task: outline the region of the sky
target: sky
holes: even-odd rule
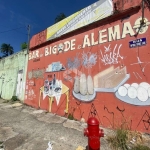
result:
[[[17,52],[21,50],[21,43],[26,42],[28,41],[27,30],[27,26],[29,25],[31,26],[30,31],[30,39],[35,34],[36,34],[41,31],[54,24],[54,23],[56,16],[60,14],[60,13],[64,13],[67,17],[80,10],[96,2],[96,0],[0,0],[0,47],[2,43],[10,44],[14,49],[14,52]]]

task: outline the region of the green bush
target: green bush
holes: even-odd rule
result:
[[[0,141],[0,150],[3,148],[4,148],[3,143],[4,142]]]
[[[69,114],[68,117],[68,119],[73,120],[74,120],[74,118],[72,114]]]
[[[120,128],[116,129],[113,135],[107,137],[107,140],[113,150],[150,150],[150,148],[144,145],[144,140],[139,132],[134,131],[134,132],[123,128]],[[134,140],[132,143],[133,138]]]
[[[18,100],[17,96],[12,96],[11,100],[13,101],[17,101]]]
[[[150,150],[150,148],[146,146],[142,145],[138,145],[134,146],[131,150]]]
[[[128,135],[127,130],[123,129],[117,129],[114,136],[109,136],[107,139],[107,140],[110,144],[113,149],[118,150],[116,149],[123,150],[128,150],[127,143],[128,138],[127,133]]]

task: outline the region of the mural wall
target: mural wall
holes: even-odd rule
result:
[[[25,88],[25,83],[26,77],[27,65],[28,59],[27,50],[25,50],[7,57],[0,60],[0,94],[1,98],[8,100],[9,100],[13,97],[11,96],[17,96],[19,100],[23,101],[25,93],[24,94]]]
[[[144,25],[141,25],[141,11],[137,12],[133,15],[127,18],[123,18],[118,20],[89,30],[89,29],[65,39],[60,40],[30,52],[25,95],[25,103],[34,107],[44,109],[62,116],[68,116],[68,114],[72,114],[76,119],[81,120],[83,117],[86,121],[90,115],[94,116],[98,118],[102,126],[114,128],[120,122],[125,121],[131,129],[150,133],[150,77],[149,73],[150,67],[150,52],[149,48],[150,34],[150,24],[149,11],[145,8]]]

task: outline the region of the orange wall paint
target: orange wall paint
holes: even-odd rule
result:
[[[135,0],[137,1],[133,0],[113,0],[113,3],[116,3],[117,9],[120,10],[124,10],[129,8],[134,7],[141,4],[141,0]]]
[[[49,97],[53,97],[51,112],[57,114],[61,116],[67,116],[69,113],[74,115],[74,119],[75,118],[79,120],[83,117],[86,121],[90,115],[95,115],[99,120],[102,126],[114,128],[118,124],[123,120],[128,122],[128,126],[133,130],[138,130],[144,132],[150,133],[150,108],[149,110],[150,102],[149,104],[150,97],[144,102],[142,102],[137,98],[134,102],[134,100],[128,97],[123,97],[124,101],[116,97],[116,92],[118,91],[119,87],[125,84],[130,84],[135,83],[139,84],[143,82],[150,84],[150,77],[149,73],[150,65],[150,53],[149,48],[150,34],[150,25],[147,26],[147,30],[142,34],[138,34],[136,38],[136,36],[130,36],[128,33],[125,38],[121,38],[118,40],[114,40],[110,42],[106,42],[92,46],[85,46],[85,48],[82,48],[85,35],[88,35],[90,40],[91,33],[94,33],[94,37],[95,43],[99,35],[99,31],[106,30],[102,35],[107,35],[107,38],[103,38],[103,40],[108,40],[108,28],[113,27],[119,24],[120,30],[120,36],[122,36],[123,28],[128,21],[131,26],[133,31],[136,35],[136,29],[133,29],[135,22],[141,15],[141,10],[128,18],[109,23],[105,25],[96,27],[92,29],[85,28],[85,32],[80,32],[79,30],[73,35],[55,42],[36,49],[39,53],[32,60],[32,55],[30,55],[31,59],[28,63],[27,80],[26,88],[25,103],[34,107],[39,108],[40,88],[44,86],[44,82],[47,78],[50,82],[52,80],[55,74],[57,79],[62,81],[62,82],[66,87],[62,87],[61,94],[60,100],[57,105],[55,97],[51,96],[45,96],[44,100],[41,92],[40,108],[44,109],[49,111]],[[97,74],[111,67],[111,66],[123,68],[126,67],[129,78],[123,83],[119,86],[115,92],[95,92],[95,97],[88,102],[81,101],[73,95],[74,77],[78,75],[80,78],[83,72],[86,76],[91,75],[92,79]],[[58,44],[73,40],[75,38],[73,49],[75,46],[75,50],[69,50],[65,52],[45,56],[45,48],[48,48],[60,45]],[[47,66],[54,62],[60,62],[66,70],[61,71],[45,73]],[[129,48],[129,41],[135,40],[141,38],[146,38],[147,44],[144,46],[133,48]],[[76,69],[79,71],[69,69],[66,62],[73,62],[75,59],[76,56],[81,62],[79,68]],[[83,64],[83,54],[87,57],[89,61],[96,60],[96,64],[93,63],[91,67],[86,68]],[[102,63],[102,54],[107,56],[111,56],[109,64]],[[62,92],[63,90],[69,91],[69,100],[68,113],[66,114],[65,112],[67,100],[67,92],[66,94]],[[150,23],[149,11],[145,8],[145,17]],[[111,86],[111,81],[117,80],[118,83],[119,75],[117,79],[113,78],[106,84],[103,86]],[[67,80],[66,75],[68,72],[68,79],[70,76],[73,80]],[[142,63],[134,64],[138,62],[138,57]],[[103,90],[107,91],[107,88],[103,87]],[[109,62],[106,56],[105,61]],[[36,75],[33,78],[33,71]],[[129,104],[130,100],[131,100],[133,104]],[[114,55],[116,59],[112,59]],[[103,84],[97,83],[101,86]],[[125,31],[129,30],[124,28]],[[94,59],[96,55],[97,59]],[[145,106],[141,106],[142,103]],[[107,82],[110,78],[105,81]],[[128,98],[129,102],[126,101]],[[142,72],[143,67],[144,71]],[[43,74],[41,72],[44,71]]]
[[[47,30],[44,30],[40,32],[32,37],[30,41],[30,49],[35,47],[36,46],[37,46],[45,42],[46,42],[46,36]]]

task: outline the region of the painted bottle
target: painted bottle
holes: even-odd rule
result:
[[[54,73],[53,84],[53,88],[57,87],[56,86],[56,75]]]
[[[87,93],[87,84],[86,75],[85,74],[81,74],[80,81],[80,92],[82,95],[86,95]]]
[[[50,86],[49,90],[49,94],[52,95],[53,91],[52,90],[53,86],[52,88],[52,81],[49,81],[49,88]]]
[[[74,91],[75,93],[79,93],[80,91],[80,81],[79,77],[75,77],[74,86]]]
[[[45,94],[48,94],[49,90],[49,82],[47,78],[44,82],[44,90]]]
[[[94,92],[94,86],[92,77],[89,75],[88,74],[87,80],[87,84],[88,94],[92,95]]]

